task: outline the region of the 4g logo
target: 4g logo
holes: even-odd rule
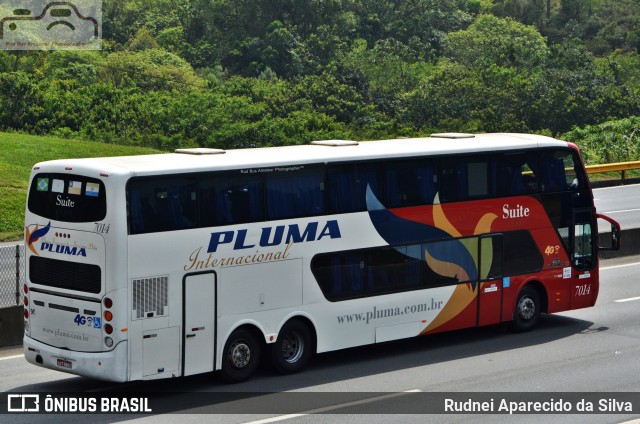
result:
[[[101,319],[98,317],[91,317],[93,316],[86,317],[82,315],[79,314],[78,313],[74,319],[74,323],[75,323],[79,326],[86,326],[94,328],[101,328]]]
[[[78,326],[87,324],[86,323],[86,319],[85,317],[80,315],[81,314],[77,314],[74,320],[74,321]]]
[[[559,245],[555,245],[555,246],[550,245],[545,248],[544,253],[548,256],[555,255],[559,254],[560,250],[560,246]]]

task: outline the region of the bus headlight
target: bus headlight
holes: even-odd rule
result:
[[[109,348],[111,348],[113,345],[113,339],[110,337],[105,337],[104,340],[105,345]]]

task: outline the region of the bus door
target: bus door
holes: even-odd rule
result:
[[[479,284],[477,326],[496,324],[502,321],[503,280],[502,275],[503,251],[503,236],[500,234],[492,234],[480,237],[478,247],[478,254]]]
[[[216,317],[216,272],[209,271],[189,274],[185,275],[183,279],[183,368],[183,376],[213,371],[215,359]]]
[[[586,307],[593,305],[598,292],[597,287],[593,283],[597,273],[595,267],[597,263],[596,252],[597,245],[595,237],[597,233],[593,212],[590,208],[576,209],[573,214],[573,225],[570,229],[569,245],[571,261],[571,275],[567,268],[565,278],[570,278],[571,282],[571,309]]]

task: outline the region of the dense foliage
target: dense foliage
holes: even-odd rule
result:
[[[573,141],[586,141],[596,160],[625,160],[627,154],[637,156],[636,116],[640,116],[640,3],[634,0],[103,0],[103,50],[98,52],[0,52],[0,129],[168,149],[179,146],[242,147],[306,143],[312,139],[337,138],[365,139],[426,134],[435,131],[505,131],[534,132],[560,136],[569,131]],[[609,121],[611,129],[622,131],[609,139],[625,141],[630,147],[600,148],[600,124]]]

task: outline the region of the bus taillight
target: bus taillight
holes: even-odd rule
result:
[[[24,307],[24,316],[25,320],[29,320],[29,311],[28,307],[29,303],[28,294],[29,290],[27,285],[25,284],[23,285],[24,297],[23,301]],[[27,323],[25,323],[25,329],[28,328]]]
[[[113,319],[113,313],[109,310],[113,305],[113,300],[108,297],[103,298],[103,304],[106,309],[103,314],[104,320],[106,322],[111,322]],[[107,335],[104,339],[104,343],[106,347],[111,348],[114,343],[113,338],[109,337],[113,332],[113,326],[110,324],[105,324],[103,328]]]

